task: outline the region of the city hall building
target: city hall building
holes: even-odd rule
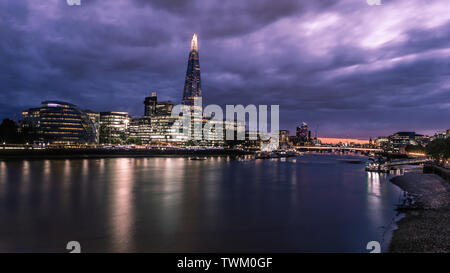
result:
[[[88,114],[81,110],[76,106],[72,104],[58,101],[43,101],[40,108],[32,108],[27,111],[22,111],[22,129],[37,137],[33,141],[39,141],[50,144],[92,144],[96,143],[97,135],[97,131],[94,124]]]

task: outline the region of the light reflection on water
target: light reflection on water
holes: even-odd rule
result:
[[[390,175],[364,172],[364,165],[343,163],[337,159],[352,157],[348,155],[307,154],[301,157],[278,160],[236,160],[229,158],[209,158],[203,161],[193,161],[186,158],[135,158],[64,160],[45,160],[0,162],[0,252],[47,251],[65,252],[65,242],[78,239],[86,252],[200,252],[215,251],[238,252],[246,251],[275,252],[366,252],[365,246],[368,241],[383,240],[384,226],[388,225],[395,215],[393,209],[398,200],[400,190],[388,182]]]
[[[399,214],[392,214],[390,222],[385,219],[386,215],[384,213],[383,208],[392,203],[396,204],[395,199],[396,195],[398,202],[403,193],[400,189],[396,188],[392,192],[392,200],[386,199],[390,187],[386,185],[386,184],[390,177],[403,174],[403,170],[394,170],[389,173],[367,172],[366,175],[367,190],[368,194],[367,196],[368,206],[370,209],[370,219],[373,225],[378,227],[378,229],[384,233],[380,241],[383,252],[387,251],[390,243],[392,230],[396,228],[395,221],[397,221],[401,215]],[[385,222],[384,226],[379,224]]]
[[[0,182],[5,182],[7,178],[7,176],[6,163],[2,161],[0,161]]]
[[[110,225],[113,229],[113,236],[112,240],[115,250],[119,252],[125,252],[128,248],[133,249],[133,242],[132,238],[133,234],[134,214],[133,205],[132,201],[133,197],[134,175],[135,159],[123,158],[115,160],[115,174],[111,182],[113,185],[113,196],[111,213],[110,217],[111,221]]]

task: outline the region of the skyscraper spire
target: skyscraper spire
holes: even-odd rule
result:
[[[193,50],[198,51],[197,35],[195,32],[191,41],[191,46],[190,50],[192,51]]]
[[[199,60],[198,47],[197,34],[194,33],[191,43],[190,52],[189,56],[184,88],[182,104],[187,105],[194,105],[194,98],[201,97],[201,90],[200,69]]]

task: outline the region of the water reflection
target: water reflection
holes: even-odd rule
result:
[[[22,168],[21,172],[22,178],[22,182],[20,185],[22,194],[26,193],[29,189],[31,181],[30,176],[31,178],[30,169],[30,162],[26,160],[22,162]]]
[[[368,215],[372,226],[377,228],[382,234],[377,241],[379,241],[382,245],[382,250],[386,251],[391,238],[389,233],[395,226],[394,218],[395,220],[395,213],[390,214],[390,219],[386,217],[386,213],[383,208],[390,205],[394,210],[395,200],[395,194],[392,195],[392,199],[388,203],[385,196],[388,189],[390,185],[388,181],[391,176],[385,173],[371,172],[367,172],[366,175],[367,190],[368,192],[367,198],[368,204],[368,208],[370,212]],[[392,192],[400,193],[399,188]]]
[[[389,223],[394,213],[393,205],[398,199],[397,189],[387,182],[389,177],[375,173],[364,173],[364,165],[341,163],[342,155],[317,154],[283,160],[235,160],[231,158],[212,157],[202,161],[194,161],[187,158],[130,158],[0,162],[0,203],[0,251],[12,252],[21,251],[66,251],[60,247],[67,240],[77,239],[82,241],[85,251],[148,252],[156,251],[171,252],[203,252],[207,251],[226,252],[254,251],[267,252],[365,252],[365,244],[372,240],[381,240],[383,231],[379,227]],[[19,185],[28,185],[25,190]]]
[[[132,238],[133,236],[133,232],[132,228],[134,220],[134,214],[132,201],[133,197],[134,176],[133,167],[134,159],[122,158],[124,159],[118,159],[114,162],[116,164],[113,177],[113,199],[110,205],[111,207],[111,225],[113,228],[113,243],[115,252],[132,252],[134,247]]]
[[[180,179],[185,176],[186,167],[185,169],[186,160],[182,158],[169,158],[164,166],[162,171],[164,175],[161,180],[162,186],[161,210],[159,214],[161,220],[160,223],[160,229],[163,237],[164,235],[169,241],[172,233],[173,235],[180,223],[180,219],[182,219],[181,211],[178,205],[184,197],[182,193],[184,185],[189,182]]]
[[[47,183],[51,182],[50,181],[51,167],[51,165],[50,160],[44,160],[43,169],[43,173],[42,171],[43,179],[41,179]]]
[[[6,182],[7,176],[6,163],[2,161],[0,161],[0,184],[4,184],[2,183]]]
[[[366,178],[368,189],[369,196],[374,196],[379,197],[380,195],[380,173],[376,172],[366,172]]]
[[[89,174],[89,160],[85,159],[82,162],[82,172],[81,172],[83,177],[87,177]]]

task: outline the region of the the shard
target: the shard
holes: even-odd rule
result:
[[[191,43],[190,51],[186,75],[183,95],[182,104],[187,105],[194,105],[194,99],[197,97],[201,97],[201,83],[200,74],[199,55],[198,50],[197,35],[194,33]]]

